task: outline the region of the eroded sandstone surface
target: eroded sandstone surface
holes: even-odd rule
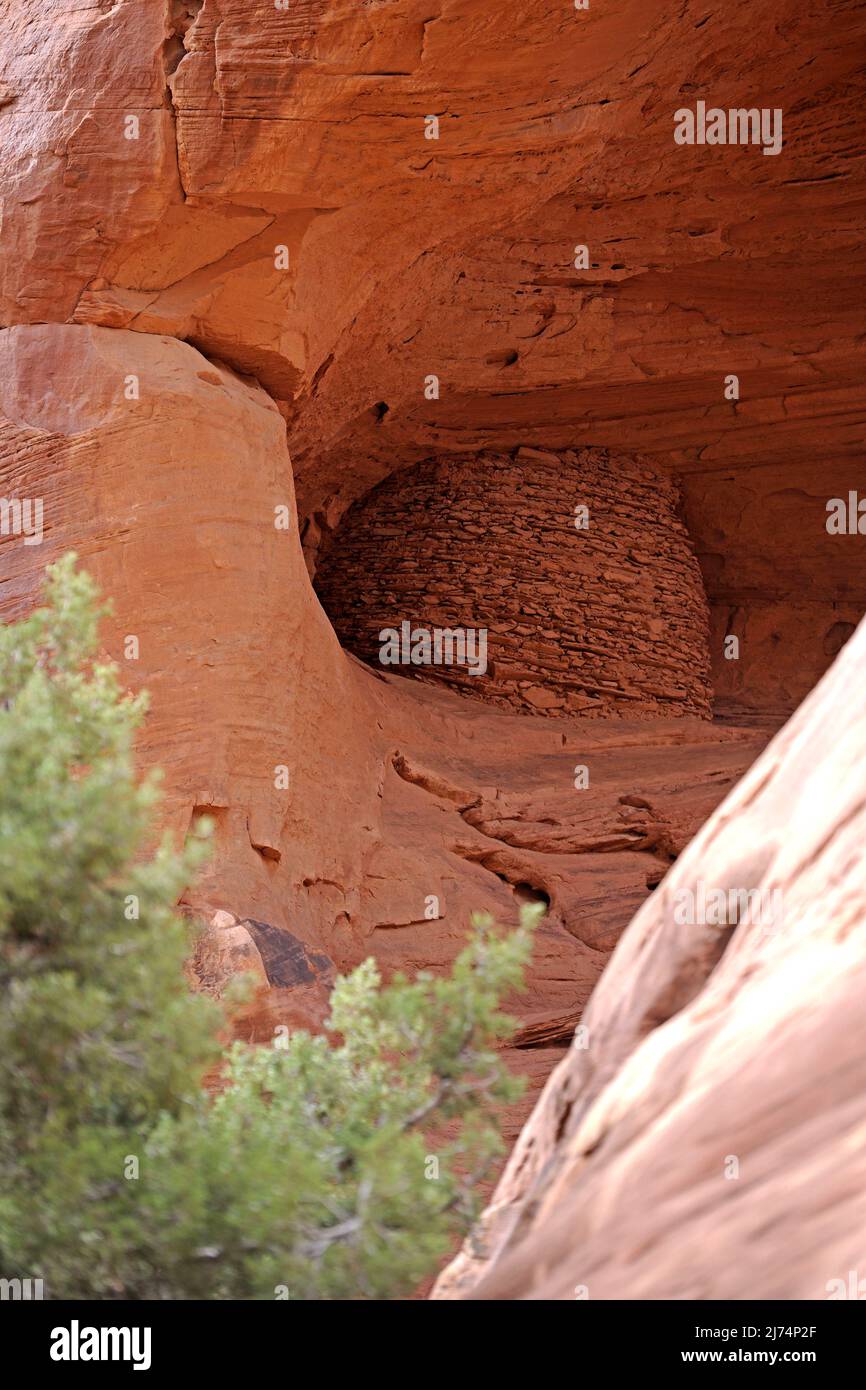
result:
[[[489,1298],[826,1299],[863,1259],[862,1189],[866,1170],[866,1056],[862,1006],[866,960],[866,873],[862,851],[866,814],[863,775],[866,740],[861,695],[866,665],[866,623],[833,669],[700,831],[624,934],[582,1020],[585,1030],[552,1076],[514,1151],[480,1230],[439,1282],[438,1295]],[[701,883],[754,893],[742,917],[724,924],[679,922],[678,904],[701,892]]]
[[[0,325],[0,495],[44,502],[41,545],[5,528],[0,538],[0,615],[11,619],[35,602],[45,563],[73,547],[115,605],[103,629],[105,649],[152,698],[139,757],[165,770],[165,822],[182,836],[201,812],[215,821],[215,857],[183,906],[209,925],[196,966],[199,986],[219,992],[230,973],[252,964],[261,989],[237,1025],[241,1036],[264,1041],[278,1023],[320,1024],[333,975],[373,952],[386,968],[448,967],[474,909],[511,921],[522,900],[549,900],[513,1052],[534,1085],[510,1132],[562,1052],[620,934],[714,810],[843,647],[864,611],[866,537],[828,533],[826,501],[862,487],[863,375],[860,115],[862,15],[853,4],[758,0],[741,7],[606,0],[580,12],[564,0],[491,7],[490,0],[300,0],[286,11],[262,0],[0,0]],[[367,587],[397,618],[500,622],[488,701],[361,663],[338,640],[370,659],[353,614]],[[673,111],[699,98],[785,110],[782,153],[675,145]],[[469,460],[475,509],[472,522],[447,510],[448,481]],[[640,996],[638,963],[620,953],[602,988]],[[432,512],[462,558],[450,567],[423,545]],[[575,487],[589,494],[590,531],[574,529]],[[367,545],[382,496],[396,525]],[[774,834],[798,814],[788,781]],[[490,523],[504,503],[518,540]],[[508,494],[515,468],[526,498]]]

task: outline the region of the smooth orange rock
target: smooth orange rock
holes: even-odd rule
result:
[[[439,1281],[437,1296],[521,1299],[825,1299],[862,1258],[861,1194],[866,1165],[862,999],[866,975],[866,873],[861,849],[866,822],[862,777],[866,732],[859,695],[866,677],[866,623],[831,671],[701,830],[630,925],[581,1019],[582,1032],[553,1075],[519,1140],[479,1229]],[[682,908],[713,891],[754,894],[740,919],[688,921]]]

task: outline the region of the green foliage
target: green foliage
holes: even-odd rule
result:
[[[96,661],[98,616],[93,584],[68,557],[48,571],[46,607],[0,633],[0,1277],[43,1278],[49,1296],[65,1298],[383,1298],[410,1291],[472,1218],[474,1186],[500,1148],[495,1111],[521,1092],[496,1050],[514,1022],[499,1011],[501,997],[521,984],[537,912],[527,912],[518,931],[503,936],[479,918],[449,978],[396,979],[384,989],[372,960],[336,983],[328,1037],[291,1033],[273,1048],[231,1048],[218,1094],[204,1090],[201,1079],[219,1054],[215,1035],[223,1016],[213,1002],[189,992],[182,970],[193,943],[172,907],[202,856],[199,841],[178,855],[167,845],[144,853],[155,795],[154,781],[135,781],[131,744],[145,704],[123,694],[114,668]]]

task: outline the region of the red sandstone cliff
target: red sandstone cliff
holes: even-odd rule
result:
[[[216,819],[216,859],[186,905],[215,923],[198,965],[206,988],[251,959],[267,985],[242,1027],[262,1039],[278,1021],[318,1022],[332,975],[372,951],[388,967],[446,966],[475,907],[509,918],[526,895],[549,899],[515,1052],[537,1085],[555,1063],[621,931],[701,825],[837,653],[863,612],[866,540],[827,533],[826,500],[862,485],[861,19],[854,5],[765,0],[738,7],[609,0],[580,13],[558,0],[495,9],[485,0],[360,6],[352,0],[313,0],[279,12],[269,0],[0,0],[0,184],[4,253],[0,276],[0,494],[44,499],[44,544],[0,536],[0,609],[10,618],[33,602],[45,562],[73,546],[115,603],[105,648],[154,699],[140,757],[166,769],[166,819],[182,833],[200,808]],[[499,640],[485,700],[365,667],[339,645],[369,657],[369,632],[408,600],[432,622],[460,617],[472,598]],[[704,95],[725,105],[784,108],[784,151],[675,145],[672,112]],[[440,509],[445,536],[430,535],[430,509],[462,466],[473,515]],[[379,485],[399,526],[369,549]],[[574,504],[586,495],[598,526],[583,535],[573,527]],[[739,376],[739,400],[724,398],[728,374]],[[126,636],[139,637],[139,658],[125,661]],[[779,835],[793,811],[775,802]]]

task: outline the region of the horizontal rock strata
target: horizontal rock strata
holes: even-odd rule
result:
[[[456,459],[437,459],[391,475],[351,508],[321,554],[316,589],[344,645],[375,667],[382,661],[382,634],[408,621],[418,631],[482,630],[486,635],[486,669],[471,673],[468,664],[402,665],[398,672],[442,681],[499,706],[557,714],[609,715],[710,714],[708,611],[699,569],[676,511],[677,490],[668,475],[598,449],[556,454],[523,448],[513,456],[491,453]]]

